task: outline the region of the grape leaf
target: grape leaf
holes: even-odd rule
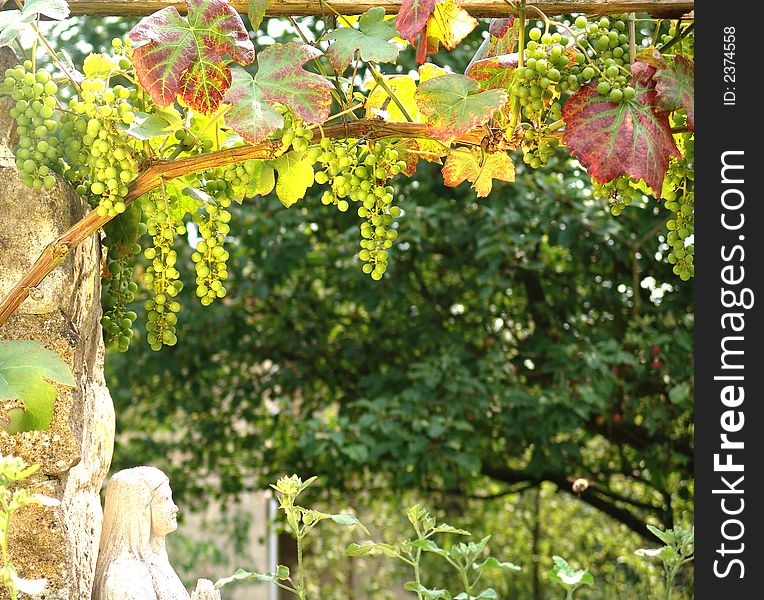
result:
[[[62,20],[67,18],[70,14],[70,10],[66,0],[27,0],[24,5],[23,12],[43,15],[54,20]]]
[[[402,38],[414,44],[420,33],[426,29],[427,22],[435,7],[436,0],[403,0],[396,19],[395,25]]]
[[[10,423],[9,433],[45,429],[49,426],[53,413],[53,407],[57,392],[55,388],[48,380],[69,386],[76,385],[74,377],[67,364],[54,352],[45,348],[41,343],[32,341],[0,342],[0,399],[18,399],[24,403],[26,409]]]
[[[392,23],[384,19],[385,11],[384,7],[373,7],[359,18],[359,29],[348,27],[341,27],[329,34],[329,39],[335,40],[329,47],[326,52],[334,69],[339,73],[343,72],[353,60],[358,52],[363,61],[384,62],[395,62],[399,52],[398,46],[390,40],[398,34]]]
[[[140,140],[148,140],[154,137],[162,137],[168,135],[176,128],[164,118],[156,114],[149,114],[141,112],[136,112],[134,121],[129,126],[120,124],[117,127],[133,138]]]
[[[428,51],[438,51],[438,42],[443,43],[446,48],[450,50],[454,48],[474,29],[478,22],[463,9],[456,0],[442,0],[435,5],[432,15],[427,22],[426,31],[429,46]]]
[[[427,117],[433,137],[443,142],[447,143],[476,127],[487,122],[495,112],[504,106],[508,99],[507,91],[496,89],[478,92],[479,83],[473,79],[464,75],[453,74],[436,77],[420,83],[416,96],[420,112]]]
[[[269,4],[269,0],[249,0],[249,7],[248,14],[252,28],[256,33],[265,15]]]
[[[597,182],[606,183],[625,173],[636,179],[642,179],[655,191],[660,192],[670,156],[681,157],[671,133],[667,112],[659,112],[656,107],[655,66],[637,62],[632,65],[632,85],[637,93],[633,100],[614,103],[597,93],[596,84],[592,83],[582,88],[567,101],[563,109],[563,119],[566,124],[563,139],[573,154]]]
[[[470,71],[473,63],[485,59],[513,53],[517,36],[517,30],[513,27],[514,21],[514,15],[508,18],[498,19],[491,19],[489,26],[489,36],[485,38],[478,49],[465,70],[465,74]]]
[[[217,109],[231,83],[230,67],[222,60],[226,54],[241,65],[254,61],[254,48],[238,12],[224,0],[185,0],[188,8],[188,19],[184,19],[174,6],[167,7],[141,20],[129,33],[130,40],[142,44],[133,50],[133,62],[139,81],[157,105],[165,107],[173,103],[179,93],[186,104],[204,114],[210,114]]]
[[[232,85],[225,97],[225,102],[231,104],[232,108],[226,115],[226,123],[246,140],[253,144],[264,140],[269,134],[283,126],[283,116],[271,106],[276,102],[285,105],[296,115],[308,123],[319,123],[325,121],[330,114],[332,84],[325,78],[301,68],[304,63],[320,55],[320,51],[306,44],[298,42],[292,42],[285,44],[274,44],[258,54],[258,70],[254,78],[242,69],[235,69]]]
[[[307,153],[293,151],[279,157],[272,162],[278,174],[278,177],[275,188],[277,196],[284,206],[288,208],[304,197],[307,189],[313,185],[314,179],[313,161],[308,158]]]
[[[22,10],[14,9],[0,12],[0,47],[10,45],[20,32],[23,29],[41,14],[53,20],[61,20],[67,18],[70,12],[67,2],[63,0],[28,0],[24,5]]]
[[[86,77],[93,79],[107,79],[111,73],[118,68],[117,64],[107,55],[99,53],[92,53],[87,56],[83,62],[82,69]]]
[[[493,178],[512,183],[515,179],[515,172],[514,165],[509,155],[503,151],[484,155],[479,149],[468,150],[459,148],[451,150],[442,169],[444,183],[450,187],[454,187],[466,180],[472,182],[472,187],[476,192],[478,197],[487,197],[491,191]]]
[[[468,67],[465,74],[479,82],[480,90],[493,89],[508,89],[512,81],[518,62],[518,57],[516,53],[490,57],[473,61]]]
[[[691,61],[681,56],[675,55],[673,63],[668,63],[665,68],[659,68],[655,75],[656,85],[656,105],[659,110],[670,112],[682,108],[687,109],[687,125],[689,129],[694,131],[694,66]]]

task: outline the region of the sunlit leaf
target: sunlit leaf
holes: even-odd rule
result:
[[[518,62],[517,54],[506,54],[474,61],[469,65],[465,74],[479,82],[481,90],[492,89],[508,89],[512,81]]]
[[[478,82],[464,75],[453,74],[434,78],[420,83],[416,96],[421,113],[427,117],[433,137],[447,143],[486,122],[507,102],[508,96],[506,91],[497,89],[478,92],[479,86]]]
[[[54,401],[57,396],[57,391],[50,381],[69,386],[75,386],[74,376],[66,363],[54,352],[45,348],[41,343],[32,341],[8,341],[0,343],[0,399],[19,399],[27,407],[21,420],[17,425],[12,424],[10,432],[44,429],[48,427],[52,418]]]
[[[384,19],[385,13],[384,7],[374,7],[362,15],[359,20],[359,28],[345,27],[338,28],[329,34],[329,39],[334,41],[329,47],[326,52],[335,71],[343,72],[359,53],[361,58],[364,62],[395,62],[399,53],[399,49],[396,43],[389,41],[397,35],[397,31],[392,23]]]
[[[389,544],[380,543],[376,543],[370,540],[367,540],[360,544],[353,543],[349,545],[346,552],[350,556],[363,556],[368,554],[381,553],[389,557],[393,558],[398,556],[398,550]]]
[[[589,84],[574,94],[564,105],[563,116],[566,125],[563,139],[573,154],[584,166],[592,177],[600,183],[606,183],[625,173],[636,179],[643,179],[654,190],[660,192],[670,156],[681,157],[672,136],[667,113],[659,111],[655,104],[656,95],[654,74],[656,68],[644,63],[633,63],[632,68],[633,79],[632,85],[636,91],[635,99],[618,103],[612,102],[598,93],[595,84]]]
[[[231,83],[230,68],[223,59],[227,55],[240,64],[249,64],[254,58],[254,48],[238,12],[224,0],[186,0],[189,13],[187,19],[182,17],[174,6],[167,7],[141,20],[129,33],[131,39],[140,45],[133,50],[133,64],[140,83],[159,106],[166,107],[180,94],[186,104],[204,114],[210,114],[217,109]]]
[[[284,206],[288,208],[304,197],[307,189],[313,185],[314,179],[313,161],[308,158],[306,152],[299,152],[293,151],[274,159],[273,165],[277,172],[278,176],[275,188],[277,196]]]
[[[456,0],[443,0],[435,5],[431,18],[427,21],[426,34],[428,41],[433,40],[442,43],[449,50],[454,49],[477,25],[477,21],[462,8]],[[436,51],[438,44],[434,44]]]
[[[406,118],[396,102],[392,101],[391,97],[384,88],[372,80],[366,85],[372,90],[366,100],[365,107],[367,117],[382,117],[389,121],[396,122],[405,122]],[[404,75],[397,75],[393,76],[384,76],[386,84],[404,107],[415,122],[420,120],[418,108],[415,97],[417,87],[416,83],[411,77]]]

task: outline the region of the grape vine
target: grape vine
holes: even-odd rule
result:
[[[419,12],[414,0],[405,0],[393,25],[379,8],[368,11],[357,23],[342,17],[333,31],[309,38],[298,28],[302,41],[273,45],[258,55],[255,76],[248,66],[255,61],[254,48],[241,18],[226,0],[187,0],[191,22],[171,8],[143,19],[125,39],[114,39],[111,54],[91,54],[79,70],[67,66],[46,41],[50,64],[37,64],[35,55],[6,71],[0,91],[12,98],[18,138],[14,154],[22,182],[35,189],[55,187],[59,176],[72,184],[105,222],[104,327],[106,342],[124,352],[133,338],[134,302],[144,302],[147,344],[154,350],[174,345],[183,292],[178,254],[181,244],[192,244],[196,300],[206,305],[226,297],[231,224],[237,203],[273,192],[286,207],[302,201],[310,187],[319,186],[321,203],[359,217],[359,269],[374,280],[383,280],[393,263],[400,235],[405,239],[404,208],[396,203],[395,177],[410,175],[420,159],[442,161],[445,185],[469,181],[479,197],[489,194],[494,180],[513,181],[518,157],[529,168],[541,168],[565,147],[591,174],[593,195],[615,216],[636,201],[662,202],[670,217],[666,219],[667,260],[682,281],[693,277],[694,198],[693,38],[691,24],[632,15],[549,17],[520,3],[517,18],[491,20],[487,37],[464,75],[452,74],[426,61],[427,53],[440,44],[452,49],[478,21],[444,12]],[[397,37],[415,41],[420,68],[415,76],[383,74],[379,64],[395,62],[403,49]],[[211,166],[204,156],[251,145],[267,147],[267,157]],[[131,194],[146,168],[177,163],[185,167],[159,180],[135,203]],[[375,127],[395,122],[412,124],[410,135],[391,129],[372,136]],[[196,55],[174,53],[173,47],[194,44]],[[20,6],[17,30],[33,20]],[[368,122],[368,135],[351,132],[353,123]]]

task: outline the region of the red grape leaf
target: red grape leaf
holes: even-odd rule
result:
[[[661,112],[656,108],[655,67],[644,63],[633,63],[632,68],[632,84],[637,94],[633,100],[614,103],[597,93],[596,84],[592,83],[582,88],[567,101],[563,109],[565,128],[563,139],[575,156],[594,179],[601,183],[609,182],[625,173],[636,179],[643,179],[655,191],[660,192],[670,156],[680,157],[671,132],[667,112]]]
[[[174,6],[167,7],[143,19],[130,31],[129,36],[134,42],[143,44],[133,50],[133,64],[140,83],[158,106],[165,107],[173,103],[179,93],[189,106],[208,115],[217,109],[231,83],[230,69],[223,59],[226,54],[239,63],[246,64],[254,61],[254,48],[238,12],[224,0],[185,0],[188,8],[188,19],[183,18]]]
[[[655,75],[657,96],[656,101],[657,108],[662,111],[674,111],[684,107],[687,111],[687,125],[689,129],[694,131],[694,66],[691,61],[676,54],[673,63],[669,63],[665,68],[659,68]]]
[[[227,125],[252,144],[262,141],[271,133],[283,126],[283,119],[280,113],[273,108],[273,104],[278,103],[285,105],[296,115],[308,123],[319,123],[325,121],[330,114],[332,84],[322,76],[303,70],[302,64],[320,55],[320,51],[299,41],[286,44],[273,44],[258,54],[258,70],[254,78],[243,69],[235,69],[232,84],[225,97],[225,102],[233,105],[225,117]]]
[[[510,85],[518,63],[518,57],[515,52],[514,54],[509,54],[501,55],[474,61],[469,65],[465,74],[479,82],[481,90],[492,89],[508,89]]]
[[[402,38],[415,45],[418,36],[426,28],[427,22],[435,7],[436,0],[403,0],[395,21],[395,25]]]
[[[514,15],[508,18],[500,19],[491,19],[489,26],[489,36],[485,38],[468,65],[465,73],[469,72],[473,64],[478,61],[498,56],[513,54],[518,31],[513,27],[514,21]]]
[[[335,70],[340,73],[346,69],[358,52],[363,61],[386,62],[395,62],[399,53],[398,45],[390,40],[398,34],[393,24],[384,19],[385,9],[381,6],[370,9],[359,18],[359,29],[348,27],[342,27],[334,30],[328,37],[335,40],[326,51]]]
[[[431,133],[436,139],[447,143],[460,136],[465,134],[474,128],[487,122],[495,112],[504,106],[509,97],[505,90],[494,89],[476,93],[479,87],[478,81],[464,75],[452,74],[433,78],[423,82],[419,85],[416,95],[417,103],[422,114],[428,118],[427,122],[431,127]]]
[[[512,183],[515,179],[515,172],[514,165],[509,155],[503,151],[484,155],[479,149],[459,149],[451,150],[442,169],[445,184],[450,187],[454,187],[466,180],[472,182],[472,188],[475,189],[478,197],[487,197],[492,189],[493,178]]]

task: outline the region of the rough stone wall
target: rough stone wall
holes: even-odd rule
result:
[[[27,339],[40,341],[64,358],[73,371],[77,384],[74,388],[60,386],[49,431],[23,433],[12,436],[0,430],[0,453],[20,456],[30,464],[38,463],[42,468],[28,481],[30,490],[61,499],[61,506],[53,509],[34,506],[26,507],[15,516],[10,535],[11,558],[23,577],[48,577],[48,588],[41,597],[47,600],[90,600],[102,515],[100,490],[111,461],[114,431],[113,405],[103,375],[103,347],[100,323],[100,251],[94,236],[71,252],[0,330],[0,340]],[[25,187],[19,178],[9,146],[14,138],[8,113],[12,105],[7,98],[0,100],[0,297],[4,297],[34,262],[46,245],[83,217],[89,208],[62,179],[54,189],[35,191]],[[7,48],[0,48],[0,74],[16,60]]]

